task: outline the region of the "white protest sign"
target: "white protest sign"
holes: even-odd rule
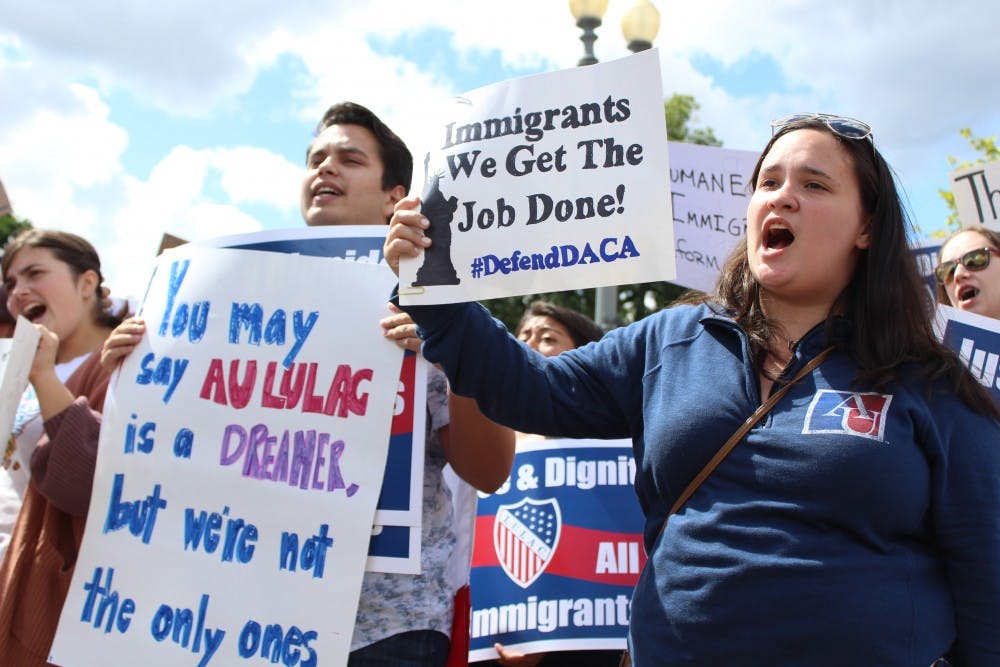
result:
[[[989,392],[1000,405],[1000,345],[1000,320],[938,304],[934,324],[935,331],[942,342],[956,352],[974,376]]]
[[[994,161],[957,170],[950,174],[952,190],[962,226],[982,225],[1000,231],[1000,162]]]
[[[421,528],[425,453],[426,383],[426,363],[421,356],[408,351],[404,356],[399,381],[399,388],[393,417],[385,472],[374,521],[367,565],[367,571],[418,574],[421,569]],[[219,237],[198,242],[199,245],[288,253],[382,266],[390,281],[395,282],[381,252],[388,227],[380,225],[339,225],[273,230]]]
[[[941,242],[937,240],[924,240],[911,245],[911,247],[920,275],[927,290],[932,304],[938,300],[937,291],[937,281],[934,271],[938,262],[938,256],[941,246]]]
[[[280,662],[289,666],[346,663],[376,502],[384,466],[402,351],[381,337],[378,323],[393,278],[380,266],[274,253],[184,246],[161,255],[141,310],[148,332],[113,379],[106,401],[95,480],[83,543],[49,660],[62,665],[226,665]]]
[[[712,292],[723,263],[745,234],[747,208],[752,190],[748,183],[760,152],[730,149],[677,142],[669,142],[670,175],[675,248],[677,267],[676,284],[706,292]]]
[[[671,279],[674,275],[666,135],[658,51],[652,49],[616,61],[517,79],[470,91],[454,103],[452,114],[439,124],[438,153],[428,157],[428,176],[423,187],[422,212],[432,222],[428,233],[434,244],[418,258],[400,263],[400,291],[402,303],[445,303],[576,288]]]
[[[28,377],[40,336],[38,329],[26,318],[18,316],[13,336],[8,339],[0,339],[0,374],[2,378],[0,385],[0,431],[5,438],[11,434],[17,409],[28,383]],[[17,462],[22,466],[27,467],[30,457],[30,452],[16,452]]]

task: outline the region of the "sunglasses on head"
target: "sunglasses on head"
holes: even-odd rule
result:
[[[940,263],[935,269],[935,274],[937,281],[943,285],[949,283],[953,280],[958,264],[960,264],[970,271],[980,271],[989,266],[990,262],[991,256],[995,251],[990,248],[978,248],[965,253],[956,259],[951,260]]]
[[[786,126],[796,122],[815,120],[820,120],[834,133],[844,138],[861,140],[872,137],[873,131],[870,125],[862,121],[848,117],[818,113],[798,113],[771,121],[772,136],[778,131]]]

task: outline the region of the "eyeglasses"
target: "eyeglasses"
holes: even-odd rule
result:
[[[834,133],[844,138],[861,140],[872,137],[873,131],[870,125],[862,121],[848,117],[818,113],[797,113],[775,120],[771,121],[772,136],[779,130],[790,124],[801,121],[820,120]]]
[[[934,270],[937,281],[943,285],[949,283],[953,280],[958,264],[960,264],[970,271],[978,272],[988,267],[990,263],[991,256],[995,251],[991,248],[978,248],[965,253],[956,259],[940,263]]]

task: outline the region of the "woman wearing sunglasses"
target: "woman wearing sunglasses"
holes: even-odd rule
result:
[[[629,646],[636,666],[678,665],[927,667],[947,655],[963,666],[1000,666],[1000,411],[958,358],[936,339],[920,274],[907,242],[908,228],[891,172],[860,120],[806,113],[777,121],[752,175],[746,238],[725,263],[714,296],[667,309],[607,334],[598,342],[551,358],[529,354],[475,303],[405,308],[421,328],[424,357],[443,366],[457,393],[475,397],[490,417],[521,431],[573,437],[633,438],[637,464],[636,491],[646,518],[644,545],[649,556],[631,600]],[[397,204],[384,251],[390,267],[427,246],[424,221],[412,197]],[[736,443],[713,471],[705,466],[729,442]]]
[[[981,226],[973,226],[955,233],[943,244],[939,252],[939,264],[935,270],[938,287],[938,297],[940,302],[965,311],[1000,319],[1000,263],[990,261],[1000,253],[1000,233]]]

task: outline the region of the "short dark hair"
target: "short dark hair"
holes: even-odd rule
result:
[[[547,301],[536,300],[526,309],[515,330],[516,335],[531,317],[550,317],[564,326],[570,335],[575,347],[580,347],[588,343],[599,340],[603,335],[603,330],[592,320],[586,316],[574,310],[560,306]]]
[[[95,291],[93,318],[99,325],[113,328],[120,324],[125,314],[124,307],[120,313],[108,312],[103,289],[103,278],[99,256],[92,244],[81,236],[67,232],[32,228],[22,232],[9,241],[3,249],[3,255],[0,261],[4,284],[7,285],[7,273],[16,255],[25,248],[40,248],[50,250],[54,257],[68,266],[76,279],[88,270],[94,271],[98,279]]]
[[[368,129],[375,136],[378,146],[379,156],[383,164],[382,189],[388,190],[402,184],[404,191],[409,192],[413,169],[413,158],[405,143],[372,111],[357,103],[346,101],[328,107],[314,133],[318,135],[331,126],[348,124],[355,125]]]

